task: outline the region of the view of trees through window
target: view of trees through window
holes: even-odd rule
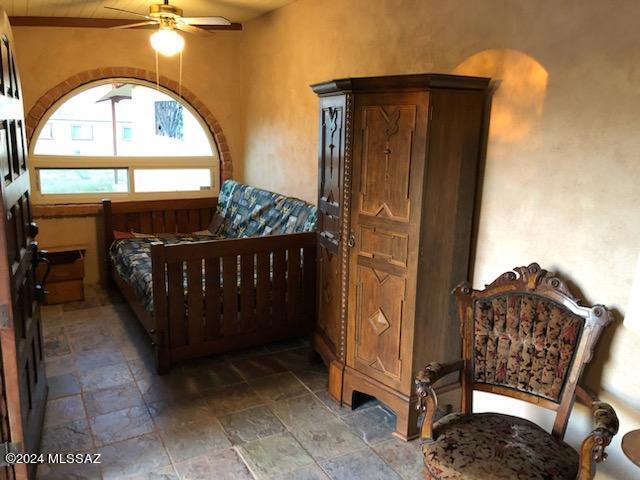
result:
[[[69,194],[73,193],[198,191],[212,188],[214,169],[201,168],[203,162],[180,162],[177,158],[196,157],[215,157],[210,138],[196,117],[176,99],[155,88],[132,83],[113,82],[88,88],[70,97],[59,106],[40,129],[33,151],[41,194]],[[151,157],[157,159],[152,168],[134,159],[136,157]],[[74,161],[73,166],[67,164],[76,157],[89,157],[83,162]],[[113,165],[105,166],[105,157],[114,157]],[[130,159],[124,166],[122,160],[116,162],[115,157]],[[46,160],[54,156],[56,160]]]

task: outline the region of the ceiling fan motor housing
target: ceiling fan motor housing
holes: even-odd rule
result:
[[[174,18],[183,16],[183,10],[179,8],[172,5],[166,4],[154,4],[149,6],[149,16],[156,18],[169,17]]]

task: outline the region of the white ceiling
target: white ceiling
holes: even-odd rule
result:
[[[138,17],[105,9],[104,5],[128,10],[142,14],[147,14],[149,5],[156,3],[162,3],[162,0],[0,0],[0,7],[4,8],[9,16],[76,17],[105,18],[129,18],[134,19]],[[295,0],[170,0],[170,3],[183,9],[185,16],[223,16],[228,18],[233,22],[243,22],[290,3]]]

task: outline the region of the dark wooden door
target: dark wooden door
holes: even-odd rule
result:
[[[345,167],[345,141],[346,94],[320,98],[320,116],[319,175],[319,190],[318,207],[319,211],[318,228],[318,302],[317,331],[322,337],[322,341],[331,352],[333,359],[343,362],[344,328],[342,328],[341,309],[342,305],[341,292],[342,270],[341,240],[343,225],[342,209]]]
[[[45,376],[39,304],[36,300],[34,272],[34,262],[38,257],[37,244],[34,240],[37,230],[31,216],[29,190],[29,178],[20,83],[13,50],[14,46],[9,23],[5,12],[1,10],[0,25],[0,197],[0,345],[2,352],[2,394],[0,416],[3,442],[9,441],[25,452],[36,452],[39,448],[47,389]],[[28,472],[23,465],[3,466],[0,478],[33,478],[35,469]]]
[[[354,105],[353,187],[351,210],[351,246],[349,273],[349,314],[347,354],[347,365],[407,395],[411,393],[406,387],[410,382],[413,320],[415,305],[415,293],[422,184],[424,176],[426,142],[428,93],[424,92],[356,94]]]

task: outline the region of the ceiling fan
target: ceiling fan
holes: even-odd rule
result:
[[[184,44],[184,40],[175,30],[181,30],[188,33],[199,35],[210,35],[208,31],[199,27],[206,26],[227,26],[232,24],[229,20],[221,16],[199,17],[184,17],[182,9],[170,4],[168,0],[164,0],[162,4],[153,4],[149,6],[149,14],[146,15],[114,7],[104,6],[108,9],[145,18],[147,21],[113,27],[115,29],[135,28],[157,24],[160,29],[151,36],[151,42],[154,49],[165,55],[170,56],[182,51]]]

